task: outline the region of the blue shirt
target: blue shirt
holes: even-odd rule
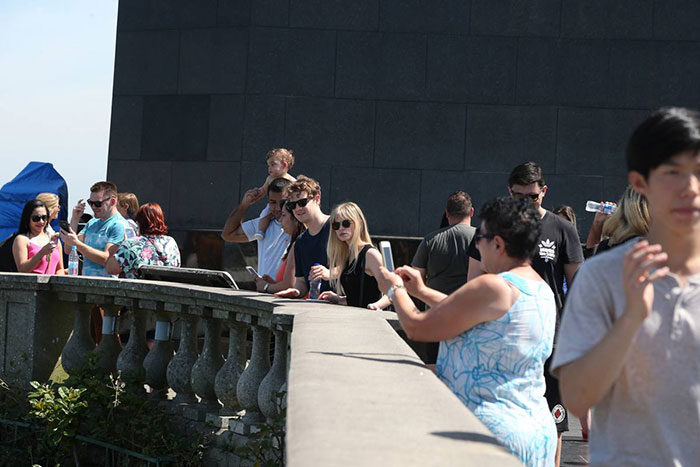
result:
[[[127,222],[120,213],[116,213],[105,221],[98,218],[94,218],[89,221],[81,233],[84,235],[84,243],[92,248],[103,251],[108,243],[119,245],[125,240],[125,230]],[[83,266],[82,275],[87,276],[100,276],[109,277],[104,266],[96,263],[92,261],[85,256]]]

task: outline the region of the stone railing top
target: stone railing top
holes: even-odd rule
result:
[[[82,303],[96,303],[102,305],[119,305],[156,311],[193,314],[198,316],[222,319],[234,319],[264,326],[276,325],[287,329],[291,327],[295,314],[312,310],[339,310],[337,305],[278,298],[271,295],[250,291],[167,282],[133,279],[121,279],[80,276],[54,276],[14,273],[0,273],[0,289],[53,292],[57,294],[58,300]],[[382,319],[387,320],[396,330],[400,327],[395,312],[373,312]],[[347,307],[342,311],[349,312],[356,309]]]
[[[402,339],[378,316],[370,311],[358,310],[354,313],[344,313],[336,309],[320,312],[312,311],[296,316],[292,336],[287,419],[287,462],[290,467],[331,465],[336,466],[377,465],[448,465],[513,466],[521,464],[504,449],[487,429],[420,360]]]

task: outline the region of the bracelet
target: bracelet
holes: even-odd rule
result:
[[[264,292],[268,292],[268,290],[270,283],[268,282],[267,281],[263,288]]]
[[[393,285],[388,289],[387,293],[387,297],[392,304],[393,304],[393,298],[396,289],[402,289],[406,290],[405,286],[402,284],[398,284],[400,285]]]

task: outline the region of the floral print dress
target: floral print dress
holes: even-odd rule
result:
[[[181,263],[180,251],[176,242],[172,237],[163,235],[161,236],[151,236],[147,235],[132,238],[124,241],[118,250],[115,254],[115,258],[122,268],[123,273],[125,278],[138,278],[138,268],[142,265],[150,265],[180,267]]]

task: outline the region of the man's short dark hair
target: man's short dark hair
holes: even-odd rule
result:
[[[647,178],[651,170],[656,168],[677,154],[688,151],[700,152],[700,112],[684,108],[661,108],[644,120],[634,131],[627,145],[626,156],[628,171],[637,171]]]
[[[510,187],[517,185],[526,186],[536,182],[541,189],[546,184],[540,166],[534,162],[525,162],[515,167],[510,174],[508,182]]]
[[[105,195],[112,197],[117,197],[118,192],[116,184],[108,181],[101,181],[97,182],[91,186],[90,191],[91,193],[96,192],[104,192]]]
[[[483,223],[486,230],[486,234],[499,236],[504,240],[506,253],[512,258],[529,259],[534,255],[541,232],[541,222],[539,214],[530,200],[519,200],[509,197],[501,197],[489,201],[482,206],[479,216]]]
[[[458,217],[465,217],[469,216],[472,206],[472,201],[470,195],[463,191],[458,191],[449,195],[446,208],[447,213],[451,216]]]
[[[268,187],[268,196],[270,192],[276,193],[284,193],[289,185],[291,185],[291,181],[284,178],[277,178],[270,183]]]

